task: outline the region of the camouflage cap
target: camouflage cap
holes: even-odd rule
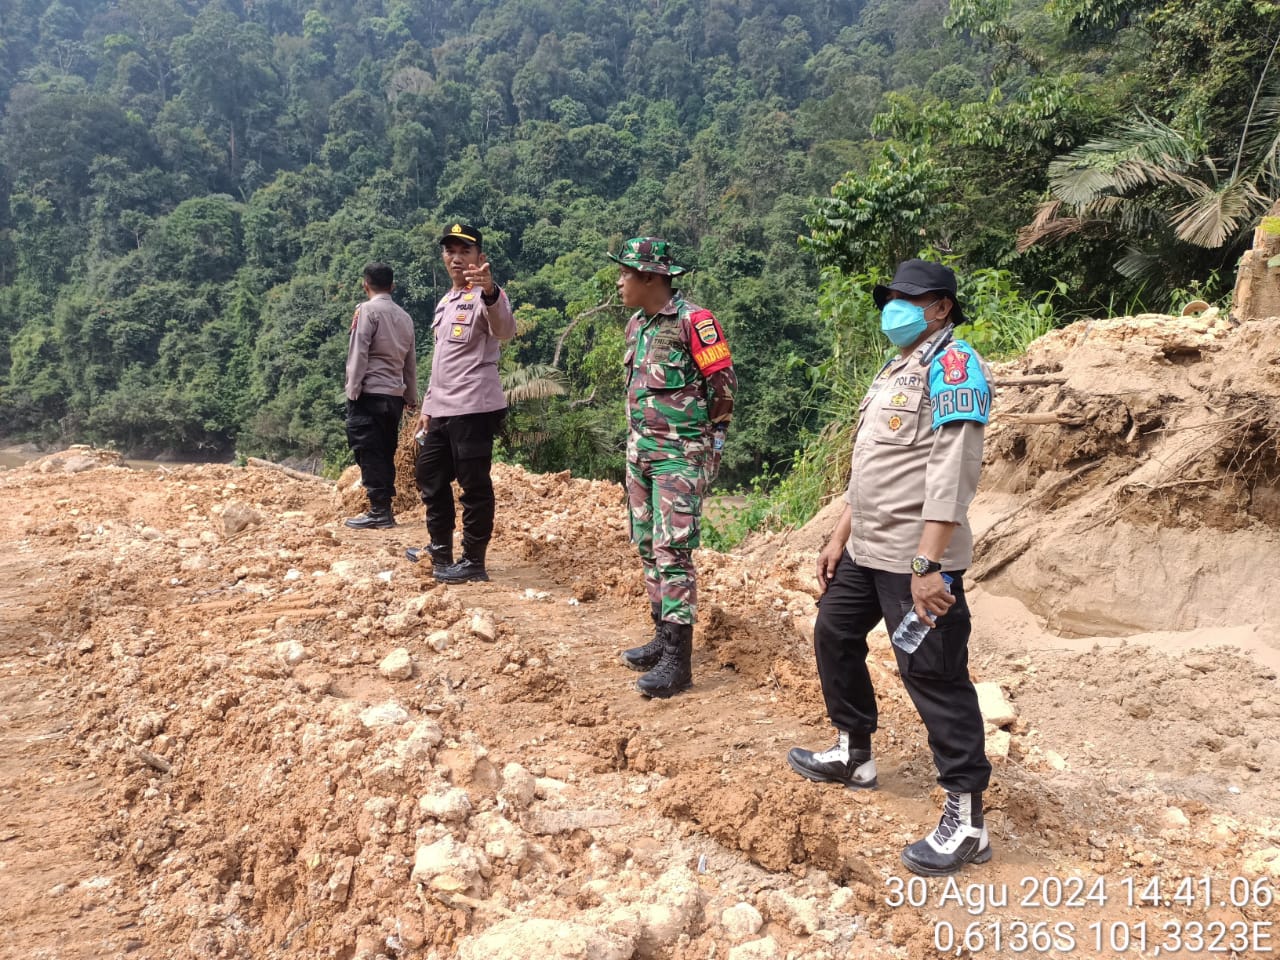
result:
[[[673,264],[669,251],[669,243],[664,239],[649,237],[638,237],[627,240],[622,249],[620,255],[607,254],[610,259],[624,266],[643,272],[647,272],[674,277],[690,271],[686,268]]]

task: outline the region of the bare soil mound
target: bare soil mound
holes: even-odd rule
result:
[[[349,476],[336,485],[259,465],[132,471],[105,459],[75,473],[38,464],[0,473],[3,619],[0,623],[0,797],[0,956],[188,958],[808,958],[993,956],[992,937],[1059,924],[1058,955],[1111,956],[1107,931],[1148,923],[1154,943],[1170,944],[1162,924],[1222,923],[1239,937],[1267,932],[1280,879],[1279,689],[1258,637],[1273,637],[1260,575],[1216,568],[1236,550],[1275,550],[1274,502],[1275,320],[1234,328],[1211,317],[1197,324],[1154,317],[1074,326],[1038,343],[1026,359],[1005,369],[982,501],[973,672],[983,687],[996,780],[987,798],[996,859],[948,883],[909,881],[897,853],[936,819],[937,795],[923,731],[897,680],[886,637],[873,635],[871,666],[881,698],[880,791],[856,793],[801,781],[785,768],[786,749],[830,740],[811,657],[814,553],[831,520],[734,555],[702,551],[694,691],[665,703],[640,699],[616,652],[646,635],[647,609],[618,486],[501,466],[490,583],[443,587],[402,555],[424,535],[406,454],[399,467],[399,528],[357,533],[339,522],[364,505]],[[1043,895],[1071,881],[1104,894],[1067,906]],[[1192,897],[1173,897],[1182,878],[1205,878]],[[1168,892],[1142,900],[1152,880]]]
[[[989,590],[1018,597],[1057,630],[1081,635],[1254,626],[1273,639],[1280,630],[1280,614],[1270,602],[1275,572],[1263,559],[1280,557],[1280,319],[1235,323],[1213,310],[1194,318],[1154,316],[1078,323],[1040,339],[1020,360],[1005,366],[988,448],[987,503],[994,515],[979,542],[975,572]]]

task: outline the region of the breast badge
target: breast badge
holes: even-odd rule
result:
[[[895,414],[890,416],[887,424],[890,430],[896,432],[902,427],[903,421],[901,417]]]
[[[890,399],[890,404],[895,407],[905,407],[908,399],[905,393],[900,392],[893,395]]]

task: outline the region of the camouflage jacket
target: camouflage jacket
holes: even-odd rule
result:
[[[627,408],[629,425],[628,460],[700,456],[707,447],[713,425],[727,424],[731,418],[736,379],[725,334],[712,313],[687,301],[677,292],[661,311],[649,318],[640,310],[629,319],[626,330],[626,352]]]

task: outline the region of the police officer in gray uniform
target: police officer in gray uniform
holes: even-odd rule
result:
[[[365,266],[361,284],[368,300],[357,308],[351,322],[346,373],[346,431],[370,504],[366,512],[345,521],[346,526],[359,530],[395,527],[391,504],[394,498],[394,459],[401,417],[406,406],[413,409],[417,401],[417,381],[414,325],[411,317],[390,297],[395,282],[392,268],[386,264],[375,262]]]
[[[829,542],[818,557],[817,574],[823,591],[814,632],[817,665],[828,714],[837,732],[837,743],[822,752],[793,748],[786,759],[793,770],[806,778],[870,790],[878,785],[870,738],[877,728],[876,698],[866,664],[868,632],[882,619],[891,634],[911,609],[932,627],[914,653],[893,647],[901,680],[923,720],[946,801],[936,830],[902,850],[903,864],[920,875],[943,875],[992,858],[981,800],[991,775],[978,699],[967,669],[971,623],[962,576],[974,553],[967,511],[978,484],[991,395],[986,364],[970,345],[953,337],[953,325],[964,322],[953,271],[941,264],[911,259],[899,265],[892,283],[875,287],[874,300],[882,310],[882,330],[897,349],[875,379],[861,405],[844,511]]]
[[[501,343],[515,337],[516,323],[508,296],[495,282],[483,248],[481,230],[468,224],[452,223],[441,236],[442,259],[453,285],[437,304],[433,325],[435,343],[431,373],[418,424],[422,438],[415,463],[415,477],[426,511],[429,545],[407,549],[406,556],[414,562],[429,558],[435,579],[448,583],[489,580],[484,560],[494,524],[495,496],[490,476],[493,442],[507,410],[498,370]],[[455,511],[452,484],[455,479],[461,488],[462,524],[462,557],[454,563],[453,546]]]

